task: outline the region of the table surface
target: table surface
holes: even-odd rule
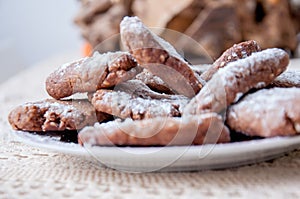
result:
[[[7,121],[7,115],[14,106],[27,102],[48,98],[44,88],[45,77],[58,66],[63,63],[75,59],[72,55],[63,55],[38,64],[27,70],[21,72],[0,86],[0,198],[52,198],[56,197],[63,198],[133,198],[137,197],[150,198],[229,198],[300,198],[300,190],[298,186],[300,181],[300,149],[275,160],[242,167],[222,170],[213,170],[197,172],[155,173],[126,173],[99,166],[96,162],[85,160],[81,158],[57,153],[31,147],[17,141],[15,137],[9,133],[11,129]]]

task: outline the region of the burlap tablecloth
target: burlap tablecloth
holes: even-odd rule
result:
[[[184,198],[296,198],[300,198],[300,151],[295,151],[275,160],[243,167],[222,170],[176,173],[142,173],[138,174],[126,173],[102,167],[95,162],[87,161],[81,158],[48,151],[31,147],[17,141],[9,132],[10,128],[7,121],[7,114],[11,108],[24,102],[37,100],[47,97],[44,87],[44,81],[48,73],[63,62],[73,60],[73,56],[62,56],[49,60],[22,72],[0,86],[0,193],[0,198],[111,198]]]

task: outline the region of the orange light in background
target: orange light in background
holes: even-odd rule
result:
[[[279,2],[279,0],[270,0],[268,1],[274,5],[278,4]]]
[[[84,57],[90,56],[92,52],[93,47],[87,42],[83,45],[82,52]]]

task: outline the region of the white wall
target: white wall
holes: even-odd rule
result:
[[[0,0],[0,82],[24,68],[32,65],[37,62],[48,58],[57,54],[61,54],[65,52],[79,52],[82,43],[79,30],[73,23],[73,19],[79,8],[79,2],[76,0]]]

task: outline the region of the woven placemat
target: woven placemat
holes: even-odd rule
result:
[[[275,160],[257,164],[230,169],[195,172],[157,173],[142,173],[138,174],[121,172],[99,166],[96,162],[88,161],[82,158],[47,151],[25,145],[17,141],[13,135],[9,133],[11,129],[7,121],[7,114],[13,107],[24,102],[39,100],[47,97],[44,87],[44,81],[48,73],[62,63],[72,60],[74,56],[65,55],[48,60],[20,73],[0,86],[0,198],[107,198],[111,199],[124,198],[240,198],[300,198],[300,190],[298,186],[300,181],[300,151],[295,151]]]

